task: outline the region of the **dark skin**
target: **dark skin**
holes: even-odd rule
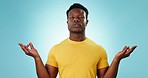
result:
[[[82,41],[86,39],[85,34],[85,29],[87,25],[88,21],[86,18],[86,13],[82,10],[80,9],[79,11],[78,8],[74,8],[76,9],[73,9],[69,12],[67,20],[68,28],[68,29],[70,32],[70,37],[69,38],[74,41]]]
[[[68,28],[70,34],[69,38],[74,41],[82,41],[86,39],[85,32],[85,31],[88,21],[86,18],[86,14],[84,10],[77,8],[75,8],[71,10],[68,14],[67,20]],[[47,63],[44,67],[44,65],[37,50],[34,47],[32,43],[30,43],[26,46],[21,43],[19,43],[20,46],[25,53],[26,54],[34,58],[36,66],[36,70],[37,72],[38,78],[56,78],[58,72],[58,68],[54,67],[55,66],[47,65]],[[128,57],[134,50],[137,46],[134,46],[130,48],[129,46],[125,46],[119,53],[117,53],[112,62],[110,66],[108,67],[103,68],[99,69],[97,69],[97,74],[98,78],[116,78],[118,70],[119,62],[120,64],[121,59]],[[30,46],[30,50],[29,48]]]

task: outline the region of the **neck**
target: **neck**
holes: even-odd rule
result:
[[[86,39],[85,34],[86,33],[70,33],[70,35],[69,39],[73,41],[84,41]]]

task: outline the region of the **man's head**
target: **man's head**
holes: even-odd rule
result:
[[[75,33],[83,33],[85,30],[86,25],[87,27],[88,20],[87,19],[88,15],[88,11],[83,5],[76,3],[74,3],[74,4],[70,6],[71,7],[67,10],[66,15],[67,13],[67,22],[69,31]]]
[[[78,8],[84,10],[86,14],[86,20],[88,17],[88,13],[89,13],[87,9],[87,8],[82,5],[78,3],[74,3],[74,4],[70,6],[70,8],[66,11],[67,17],[68,19],[68,15],[69,11],[75,8]]]

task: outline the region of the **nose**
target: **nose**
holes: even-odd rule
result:
[[[77,17],[76,17],[72,20],[75,22],[79,22],[81,20]]]

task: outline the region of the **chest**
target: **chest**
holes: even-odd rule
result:
[[[78,67],[78,68],[85,65],[85,67],[96,67],[98,63],[100,58],[99,51],[94,48],[77,47],[73,47],[75,48],[65,48],[63,51],[63,49],[58,51],[57,55],[56,53],[56,58],[58,65],[58,66],[63,67],[71,67],[75,66],[73,67]]]

